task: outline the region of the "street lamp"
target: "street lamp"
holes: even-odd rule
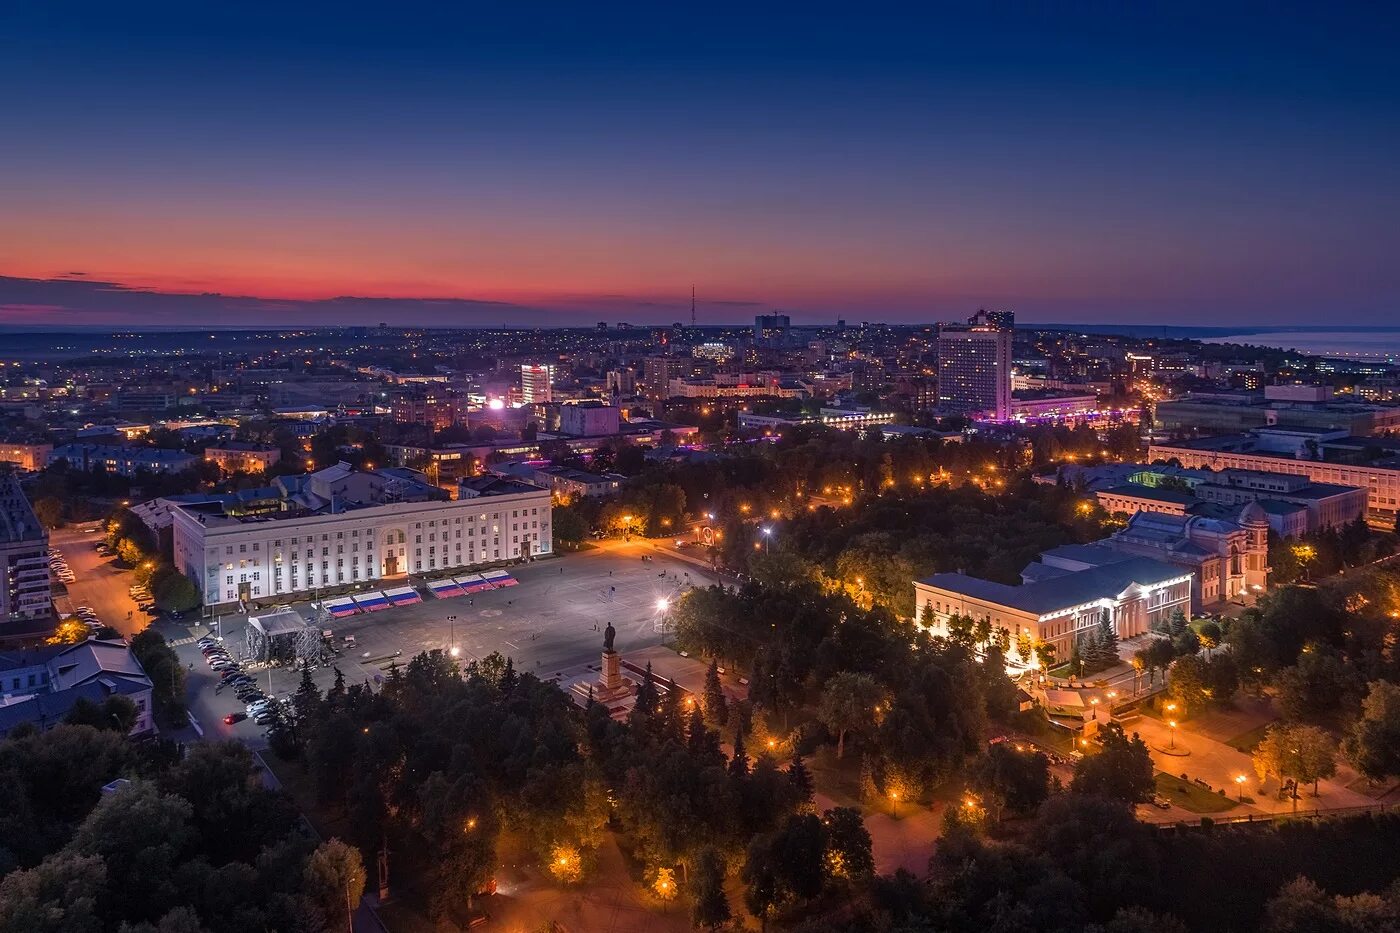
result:
[[[761,531],[764,537],[765,551],[765,556],[767,556],[769,552],[769,544],[771,540],[772,532],[772,527],[763,527]]]
[[[449,652],[451,656],[456,657],[458,653],[458,649],[455,645],[455,625],[456,615],[450,615],[446,618],[449,623]]]
[[[1234,781],[1237,783],[1239,796],[1238,799],[1241,804],[1243,801],[1243,788],[1247,779],[1245,775],[1237,775]]]
[[[669,608],[670,600],[665,597],[660,597],[656,602],[656,607],[659,612],[666,612]]]
[[[899,798],[899,793],[895,790],[890,790],[889,795],[892,802],[891,807],[891,811],[892,817],[897,817],[897,806]]]
[[[1177,722],[1174,720],[1169,720],[1168,724],[1171,730],[1170,734],[1171,738],[1170,744],[1170,748],[1175,749],[1175,731],[1177,727]]]

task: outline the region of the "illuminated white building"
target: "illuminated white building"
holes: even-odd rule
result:
[[[1069,570],[1038,564],[1028,566],[1039,579],[1023,578],[1022,585],[1012,586],[959,573],[941,573],[914,583],[917,622],[924,624],[926,608],[932,613],[931,633],[946,637],[949,617],[954,614],[990,620],[993,632],[1005,629],[1012,638],[1011,658],[1016,658],[1015,641],[1022,635],[1051,644],[1058,659],[1068,658],[1074,641],[1098,626],[1105,611],[1119,638],[1126,639],[1145,633],[1168,620],[1177,609],[1190,618],[1193,573],[1162,561],[1120,554],[1117,561],[1080,570]]]
[[[551,553],[551,492],[530,484],[487,477],[462,480],[459,499],[451,500],[421,474],[403,469],[360,471],[342,463],[311,475],[278,478],[284,501],[284,511],[259,515],[230,516],[218,501],[172,507],[175,565],[197,585],[205,605],[285,598],[322,589],[389,580]]]
[[[552,390],[556,367],[552,364],[521,364],[521,400],[524,405],[549,403],[553,401]]]
[[[1010,312],[979,311],[964,325],[940,325],[938,337],[938,388],[940,405],[952,410],[1004,420],[1012,415],[1011,374],[1014,315]]]

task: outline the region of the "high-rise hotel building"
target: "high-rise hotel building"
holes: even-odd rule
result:
[[[554,380],[555,368],[554,364],[521,364],[521,379],[522,387],[521,402],[527,405],[553,402],[552,391],[552,384]]]
[[[940,326],[938,338],[938,389],[940,405],[948,409],[1004,421],[1011,417],[1011,371],[1014,312],[980,310],[965,324]]]

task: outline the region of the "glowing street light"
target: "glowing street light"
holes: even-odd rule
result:
[[[767,526],[760,529],[764,537],[764,544],[765,556],[769,554],[769,545],[771,541],[772,533],[772,528]]]
[[[1168,724],[1171,730],[1170,735],[1171,737],[1170,748],[1175,749],[1175,733],[1177,726],[1177,722],[1174,720],[1169,720]]]
[[[665,597],[657,598],[656,607],[659,612],[664,612],[668,610],[670,605],[670,600]]]
[[[900,795],[897,790],[892,790],[888,793],[891,800],[891,811],[892,817],[897,817],[897,807]]]
[[[1247,779],[1245,775],[1237,775],[1234,780],[1237,784],[1239,794],[1238,799],[1241,804],[1243,801],[1243,788]]]

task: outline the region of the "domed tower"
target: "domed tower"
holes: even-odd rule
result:
[[[1246,532],[1245,584],[1250,595],[1256,595],[1267,586],[1270,569],[1268,565],[1268,538],[1270,527],[1266,511],[1254,500],[1244,506],[1237,521]]]

